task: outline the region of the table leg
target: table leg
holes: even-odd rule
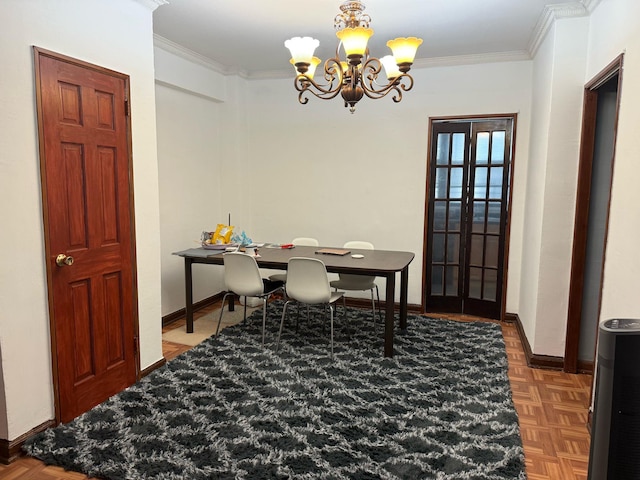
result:
[[[185,300],[186,320],[186,333],[193,333],[193,306],[192,271],[192,261],[189,257],[185,257],[185,288],[186,296]]]
[[[386,305],[385,310],[385,326],[384,349],[384,357],[393,357],[394,349],[393,350],[394,336],[394,318],[395,280],[395,272],[386,275],[386,294],[385,301]]]
[[[400,300],[400,312],[399,328],[405,330],[407,327],[408,301],[408,264],[401,272]]]

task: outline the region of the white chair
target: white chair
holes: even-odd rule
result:
[[[227,291],[223,297],[220,315],[215,335],[218,335],[222,318],[224,311],[225,299],[230,295],[245,296],[244,309],[244,321],[246,321],[247,304],[246,297],[256,297],[262,299],[263,304],[262,342],[264,346],[265,338],[267,303],[268,298],[274,293],[279,290],[283,290],[284,286],[283,282],[274,281],[262,278],[255,257],[239,252],[231,252],[223,254],[224,268],[224,279]]]
[[[288,260],[286,291],[288,299],[284,305],[276,347],[276,352],[278,349],[288,306],[292,301],[308,305],[327,305],[330,310],[331,356],[333,356],[334,318],[334,303],[343,296],[342,292],[331,292],[325,264],[320,260],[313,258],[293,257]]]
[[[293,239],[292,244],[296,246],[319,246],[319,243],[317,239],[308,237],[299,237]],[[275,281],[279,281],[286,282],[287,278],[287,273],[279,273],[277,274],[270,275],[269,279]]]
[[[335,290],[352,291],[365,291],[369,290],[371,294],[373,317],[374,325],[376,322],[376,304],[373,293],[375,288],[378,305],[379,303],[379,292],[378,287],[375,283],[375,276],[367,276],[347,274],[339,274],[339,279],[331,281],[330,284]],[[344,244],[344,248],[351,249],[358,249],[373,250],[374,247],[372,243],[364,241],[349,241]],[[346,300],[343,296],[343,303],[346,310]]]

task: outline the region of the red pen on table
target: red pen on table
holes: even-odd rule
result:
[[[290,249],[295,247],[295,245],[293,244],[282,244],[281,247],[283,249]]]

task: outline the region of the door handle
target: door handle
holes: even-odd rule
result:
[[[68,256],[64,254],[59,254],[56,258],[56,265],[60,267],[73,265],[74,262],[74,258],[72,256]]]

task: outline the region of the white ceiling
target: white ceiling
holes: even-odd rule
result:
[[[159,6],[154,13],[154,32],[158,41],[168,40],[169,45],[176,44],[210,60],[226,73],[236,73],[249,77],[271,76],[284,72],[290,75],[289,53],[282,43],[293,36],[313,36],[321,41],[315,54],[324,60],[334,55],[337,43],[333,22],[343,0],[169,0],[168,4]],[[549,18],[550,12],[559,12],[563,16],[585,15],[597,0],[363,0],[375,33],[369,44],[372,56],[380,57],[390,52],[386,46],[386,40],[400,36],[418,36],[425,41],[418,51],[416,66],[444,57],[505,56],[529,55]]]

